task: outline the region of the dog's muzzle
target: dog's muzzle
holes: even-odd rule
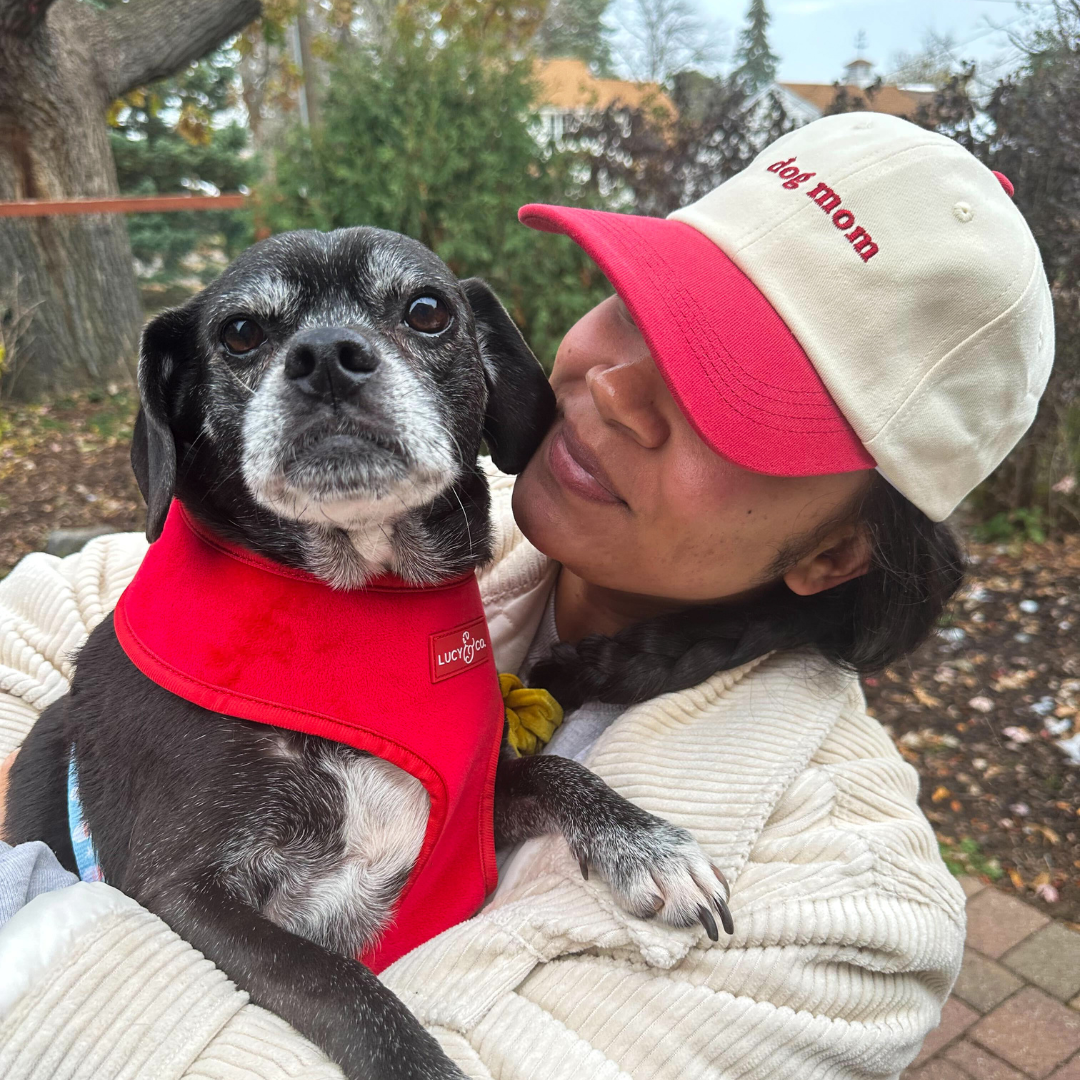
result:
[[[298,332],[293,338],[286,353],[284,372],[286,379],[305,396],[330,403],[356,401],[379,364],[379,355],[369,341],[357,331],[343,327],[321,327]]]

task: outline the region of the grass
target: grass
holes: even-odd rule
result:
[[[20,404],[0,402],[0,480],[28,455],[44,444],[63,436],[74,436],[77,446],[100,447],[130,440],[138,402],[137,391],[130,387],[114,388],[112,393],[98,390],[67,395],[44,402]]]
[[[977,841],[969,837],[956,841],[949,839],[939,839],[939,846],[942,857],[947,867],[955,876],[966,875],[978,877],[984,876],[995,882],[1004,876],[1004,871],[996,858],[986,856]]]

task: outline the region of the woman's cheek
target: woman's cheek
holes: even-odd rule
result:
[[[768,505],[752,505],[745,493],[732,490],[724,503],[698,501],[698,514],[676,520],[673,515],[659,523],[657,536],[648,546],[662,554],[654,572],[673,583],[680,599],[701,601],[735,595],[760,585],[776,554],[777,546]]]

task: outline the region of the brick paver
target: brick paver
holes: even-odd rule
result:
[[[980,1018],[980,1014],[955,997],[950,997],[944,1005],[939,1026],[927,1036],[922,1048],[912,1065],[917,1066],[928,1059],[949,1042],[958,1037]]]
[[[1049,1080],[1080,1080],[1080,1056],[1077,1056],[1060,1069],[1053,1073]]]
[[[936,1058],[915,1072],[909,1071],[903,1075],[911,1080],[971,1080],[970,1074],[962,1071],[943,1058]]]
[[[992,887],[980,892],[969,900],[967,907],[968,922],[967,942],[970,947],[993,959],[997,959],[1024,939],[1050,922],[1045,915],[1014,897],[1005,894]]]
[[[1046,1078],[1080,1049],[1080,1015],[1037,988],[1029,986],[1020,991],[970,1028],[969,1037],[1012,1065],[1038,1080]]]
[[[970,898],[988,887],[986,883],[977,878],[966,875],[960,875],[958,880],[966,896]]]
[[[984,1048],[965,1038],[951,1045],[943,1051],[942,1056],[953,1064],[963,1069],[965,1073],[978,1080],[1028,1080],[1024,1075],[992,1054]]]
[[[1051,923],[1031,935],[1004,955],[1001,962],[1029,982],[1040,987],[1055,997],[1066,1000],[1080,993],[1080,934],[1056,923]],[[967,995],[961,995],[968,1001]]]
[[[1080,1055],[1077,1055],[1067,1064],[1057,1070],[1050,1080],[1080,1080]]]
[[[959,878],[967,898],[968,932],[962,970],[943,1011],[940,1026],[928,1036],[918,1057],[902,1075],[902,1080],[1080,1080],[1080,934],[1074,924],[1055,923],[1024,902],[970,877]]]
[[[962,969],[952,992],[982,1014],[991,1010],[1024,985],[1024,980],[995,961],[991,960],[968,947],[965,951]],[[1042,933],[1051,926],[1037,933]],[[1017,947],[1022,948],[1024,943]]]

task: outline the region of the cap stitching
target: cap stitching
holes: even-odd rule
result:
[[[841,181],[848,180],[869,169],[886,163],[905,154],[936,147],[955,156],[969,156],[965,150],[954,143],[939,143],[935,140],[928,140],[912,146],[905,147],[870,161],[865,162],[858,168],[831,178],[838,186]],[[735,248],[732,254],[728,256],[749,278],[751,276],[737,260],[737,256],[741,255],[743,251],[764,239],[771,233],[789,225],[799,214],[809,211],[810,207],[806,204],[800,205],[796,204],[795,208],[780,217],[765,229],[747,239]],[[1013,288],[1016,281],[1023,273],[1022,261],[1016,268],[1011,278],[993,297],[984,304],[984,310],[990,308]],[[921,380],[928,372],[913,371],[902,386],[901,391],[906,396],[912,392],[913,384]],[[932,344],[926,347],[924,354],[931,355],[944,349],[946,342],[946,334],[940,334]],[[880,431],[882,426],[888,423],[888,417],[878,423],[876,431]],[[699,229],[707,239],[711,239],[703,230]],[[825,376],[819,372],[819,376],[825,383]],[[978,327],[971,332],[978,333]],[[672,216],[672,220],[682,220]],[[754,282],[756,288],[758,283]]]
[[[793,433],[791,427],[782,427],[774,423],[770,423],[761,417],[781,417],[786,420],[795,421],[801,421],[805,419],[813,419],[776,413],[761,409],[756,410],[760,415],[750,415],[739,408],[735,401],[728,399],[722,392],[722,387],[728,385],[717,381],[713,372],[709,370],[705,361],[699,360],[699,364],[712,385],[720,392],[725,404],[740,415],[758,425],[789,434]],[[834,427],[799,427],[797,434],[828,434],[849,430],[841,424]],[[736,400],[742,402],[741,398],[736,395]],[[751,403],[747,402],[751,407],[757,409]]]
[[[828,427],[822,423],[826,418],[797,412],[783,411],[761,404],[749,395],[756,393],[753,387],[745,384],[739,376],[744,373],[725,345],[709,327],[705,334],[712,339],[707,360],[701,356],[686,328],[687,316],[684,304],[682,312],[674,309],[668,296],[661,294],[664,304],[672,315],[681,336],[706,376],[725,402],[746,419],[754,418],[732,404],[729,394],[743,402],[744,407],[762,415],[798,422],[803,433],[825,433],[846,432],[850,429],[842,420]],[[641,247],[647,247],[666,269],[667,264],[651,244],[639,237],[634,237]],[[718,382],[716,369],[722,366],[727,370],[730,376],[730,381]],[[762,424],[777,430],[791,430],[775,424]],[[653,267],[648,267],[655,280],[658,276]],[[769,401],[765,395],[757,393],[757,397]],[[818,408],[829,408],[824,401]],[[706,367],[706,363],[711,363],[713,372]],[[796,407],[799,402],[789,402]],[[812,392],[800,391],[805,395]]]
[[[723,384],[749,408],[768,416],[790,420],[816,422],[820,425],[823,418],[783,412],[761,406],[738,390],[753,390],[742,384],[739,376],[742,372],[726,347],[715,335],[711,327],[707,327],[706,332],[718,349],[710,351],[720,352],[729,359],[735,382]],[[668,296],[659,292],[659,297],[674,317],[679,333],[712,384],[731,407],[746,419],[753,419],[730,402],[713,376],[705,366],[705,362],[694,345],[693,339],[687,334],[685,308],[681,312],[674,309]],[[632,237],[640,248],[634,255],[640,256],[645,248],[653,257],[653,266],[647,266],[653,278],[658,278],[654,268],[658,264],[665,269],[669,269],[667,262],[649,241],[636,234]],[[842,421],[833,426],[805,427],[802,433],[822,433],[849,432],[854,435],[850,425]],[[778,430],[789,430],[765,423],[761,425]],[[616,226],[625,234],[628,230],[619,222]],[[717,366],[717,357],[709,356],[710,361]],[[624,236],[619,236],[620,243],[624,241]],[[811,391],[800,391],[805,395]],[[819,407],[827,408],[824,403]]]
[[[961,341],[949,347],[938,359],[931,364],[930,368],[921,372],[917,370],[912,371],[901,387],[900,391],[904,396],[904,400],[914,392],[920,382],[933,371],[939,363],[955,349],[961,347],[963,343],[969,339],[972,334],[977,334],[983,326],[990,325],[984,320],[972,330],[968,336]],[[747,248],[763,239],[771,233],[783,227],[788,226],[796,215],[810,209],[809,205],[794,210],[786,215],[781,219],[775,222],[764,232],[742,246],[733,254],[728,256],[751,281],[753,281],[748,271],[739,263],[738,258]],[[1014,286],[1018,278],[1020,278],[1024,271],[1023,260],[1021,259],[1016,266],[1012,275],[1006,284],[1000,288],[998,292],[989,300],[982,305],[984,311],[992,308],[994,304],[1001,300]],[[931,356],[935,353],[942,353],[946,345],[947,331],[938,335],[933,342],[925,347],[924,351],[924,355]],[[877,435],[889,421],[889,416],[879,422],[873,434],[868,436],[867,441],[877,437]],[[1020,296],[1024,295],[1030,286],[1029,282],[1021,292]],[[917,148],[905,148],[905,151],[898,152],[894,157],[903,152],[913,149],[919,149]],[[1024,255],[1031,255],[1030,245]],[[1036,267],[1040,264],[1037,256],[1034,261]],[[825,376],[819,372],[819,376],[825,383]],[[989,321],[994,322],[999,316],[995,316]],[[959,147],[961,153],[967,153]],[[882,161],[887,161],[889,158],[883,158]],[[758,284],[754,281],[756,288]],[[689,224],[689,222],[684,222],[684,224]],[[921,144],[922,147],[927,144]],[[691,224],[690,227],[696,227]],[[891,413],[896,410],[890,410]],[[815,370],[817,370],[816,363]]]
[[[582,211],[592,216],[598,216],[604,219],[609,219],[608,224],[609,231],[618,228],[620,232],[618,239],[623,245],[624,251],[632,253],[636,259],[638,254],[637,247],[647,246],[657,258],[663,260],[663,270],[667,273],[663,276],[670,276],[672,272],[670,264],[662,257],[657,249],[651,243],[618,220],[625,215],[613,213],[592,211]],[[801,396],[820,398],[824,397],[827,402],[832,402],[827,391],[823,394],[813,390],[802,390],[769,382],[747,371],[731,356],[731,361],[737,372],[743,376],[743,384],[747,389],[764,397],[769,397],[763,391],[757,390],[755,386],[764,387],[771,390],[775,390],[784,395]],[[574,233],[566,233],[570,238],[578,242]],[[720,348],[726,349],[725,345],[716,338]],[[688,344],[692,344],[692,339],[686,338],[684,333],[684,337]],[[712,327],[706,327],[708,332],[714,334]],[[653,271],[654,278],[660,277]],[[767,296],[764,302],[769,303]],[[627,244],[627,239],[633,242]],[[708,240],[708,236],[703,238]],[[695,229],[696,232],[701,232]],[[827,404],[822,406],[827,407]]]
[[[754,394],[768,401],[768,395],[756,389],[752,383],[787,394],[817,397],[821,403],[791,401],[786,403],[796,406],[827,409],[832,402],[827,393],[821,394],[814,391],[792,389],[758,380],[739,365],[724,342],[719,338],[711,326],[704,324],[702,328],[704,336],[710,339],[706,344],[711,346],[710,353],[718,352],[727,357],[731,374],[737,385],[731,387],[736,393],[740,389],[748,393],[740,395],[749,406],[775,416],[795,419],[814,418],[758,406],[747,394]],[[660,297],[677,322],[680,335],[700,364],[699,348],[695,346],[693,337],[688,334],[687,326],[693,319],[687,310],[682,295],[677,298],[681,311],[672,308],[672,298],[660,291]],[[654,280],[662,280],[664,276],[656,272],[657,267],[671,275],[671,266],[651,243],[636,233],[631,236],[638,248],[633,254],[640,263],[644,248],[653,256],[652,265],[645,265]],[[625,245],[625,235],[627,231],[620,221],[617,227],[624,233],[618,238]],[[834,430],[847,430],[842,426]],[[777,399],[777,403],[784,403],[782,399]]]

